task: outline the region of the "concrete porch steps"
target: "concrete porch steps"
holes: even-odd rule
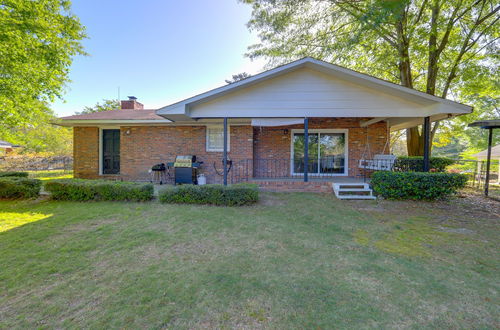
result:
[[[332,183],[333,192],[338,199],[348,199],[352,200],[356,199],[361,200],[372,200],[376,199],[371,188],[370,188],[369,184],[365,183],[354,184],[352,183]]]

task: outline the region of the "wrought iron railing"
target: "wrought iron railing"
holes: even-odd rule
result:
[[[309,160],[308,165],[308,175],[310,179],[333,179],[337,175],[344,175],[361,179],[367,181],[375,171],[415,172],[419,172],[423,171],[423,159],[417,159],[400,158],[392,159],[357,159],[349,158],[347,162],[343,159],[324,158],[320,159]],[[245,159],[233,162],[231,170],[228,174],[228,180],[232,183],[244,182],[253,179],[292,179],[301,180],[304,176],[304,159]],[[429,171],[434,172],[442,171],[460,173],[467,175],[469,179],[468,183],[470,187],[481,188],[484,184],[486,175],[485,162],[483,162],[482,166],[478,166],[479,161],[471,160],[453,160],[453,163],[448,165],[431,167]],[[490,178],[491,182],[498,180],[498,164],[493,164],[491,170]]]

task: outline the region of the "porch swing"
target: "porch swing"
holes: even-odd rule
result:
[[[393,168],[397,157],[395,155],[385,154],[385,150],[386,150],[389,144],[389,136],[388,136],[382,152],[381,154],[375,154],[372,159],[372,154],[370,148],[369,138],[368,131],[368,126],[366,129],[366,142],[364,150],[360,160],[359,159],[358,168],[367,169],[377,171],[391,171]],[[368,154],[368,159],[364,156]]]

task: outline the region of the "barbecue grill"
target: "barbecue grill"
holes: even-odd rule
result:
[[[184,156],[177,156],[174,162],[167,164],[170,168],[174,167],[174,180],[175,184],[197,184],[197,178],[198,170],[203,162],[196,162],[196,156],[192,155],[186,155]]]

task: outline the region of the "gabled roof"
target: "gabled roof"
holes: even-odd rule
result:
[[[194,96],[161,108],[157,110],[157,114],[165,118],[173,120],[192,120],[189,115],[189,107],[204,102],[211,100],[264,81],[304,67],[311,68],[339,78],[347,80],[375,88],[378,88],[414,101],[419,101],[426,100],[445,105],[447,109],[456,109],[456,113],[468,113],[472,111],[472,107],[450,100],[431,95],[423,92],[396,84],[365,74],[323,61],[308,57],[286,64],[250,77]]]
[[[3,149],[10,148],[17,148],[21,146],[19,145],[11,144],[11,143],[6,141],[0,140],[0,148],[5,148]]]
[[[500,160],[500,143],[499,145],[493,146],[491,149],[491,157],[494,158],[499,158]],[[487,151],[488,151],[487,149],[472,155],[472,157],[474,157],[480,159],[486,159],[487,157]]]
[[[59,119],[66,120],[100,120],[98,119],[107,120],[165,120],[164,118],[157,115],[156,110],[152,109],[145,110],[143,109],[138,110],[136,109],[124,109],[122,110],[114,110],[106,111],[84,114],[62,117]]]

